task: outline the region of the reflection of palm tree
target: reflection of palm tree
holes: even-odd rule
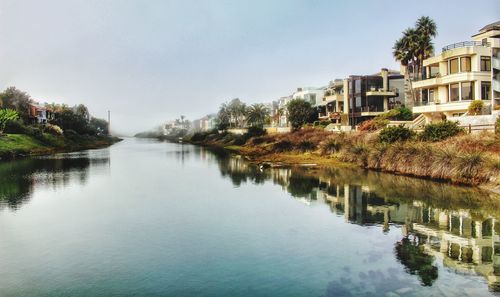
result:
[[[438,278],[438,269],[434,264],[434,257],[426,254],[424,251],[424,246],[419,244],[418,241],[411,241],[407,236],[400,241],[396,243],[395,248],[396,257],[405,267],[406,272],[413,275],[418,275],[423,286],[432,286],[433,282]]]

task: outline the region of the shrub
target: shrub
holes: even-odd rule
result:
[[[412,110],[408,108],[403,106],[398,108],[397,109],[399,113],[397,117],[394,119],[404,121],[409,121],[413,119],[413,115]]]
[[[336,137],[332,137],[328,138],[324,141],[320,143],[320,149],[322,154],[331,154],[335,153],[339,151],[341,147],[341,141]]]
[[[234,145],[243,145],[247,142],[250,137],[248,133],[247,133],[240,135],[236,136],[236,137],[233,142]]]
[[[249,127],[246,133],[249,139],[251,137],[261,136],[265,135],[267,132],[266,130],[261,127],[256,126],[253,126]]]
[[[309,102],[301,99],[293,99],[287,104],[288,117],[293,129],[297,129],[301,127],[311,119],[311,114],[313,114],[314,110]]]
[[[297,149],[302,152],[310,151],[315,149],[316,147],[314,143],[312,141],[308,140],[301,140],[297,145]]]
[[[45,124],[43,127],[43,131],[49,133],[53,135],[63,135],[63,131],[59,126],[50,124]]]
[[[482,113],[482,110],[484,106],[484,104],[482,100],[473,100],[470,104],[468,108],[468,113],[471,115],[478,115]]]
[[[203,132],[196,132],[192,135],[191,140],[192,141],[196,142],[203,141],[207,138],[208,134]]]
[[[463,131],[463,128],[459,127],[458,122],[445,121],[437,123],[433,123],[425,125],[424,130],[420,135],[421,140],[434,141],[440,141],[445,139],[456,135]]]
[[[1,134],[4,130],[7,123],[11,121],[15,121],[19,118],[19,114],[14,110],[8,109],[0,109],[0,132]]]
[[[21,120],[17,120],[15,121],[8,121],[5,126],[4,132],[10,134],[26,134],[26,126],[24,126]]]
[[[405,141],[410,139],[414,136],[414,132],[412,131],[408,128],[404,127],[404,125],[401,125],[397,126],[390,126],[383,129],[382,130],[379,135],[379,142],[393,143],[397,141]]]
[[[362,122],[358,127],[358,130],[361,131],[374,131],[379,129],[385,126],[388,122],[387,120],[375,119],[370,119],[372,120],[367,120]]]
[[[461,178],[469,179],[477,177],[480,169],[483,163],[483,155],[479,152],[475,152],[473,153],[467,153],[459,154],[457,159],[456,170],[458,174]]]
[[[292,143],[288,140],[283,140],[276,142],[273,146],[273,151],[278,152],[283,152],[290,151],[294,148],[293,147]]]

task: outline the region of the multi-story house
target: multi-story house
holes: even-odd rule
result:
[[[322,88],[310,87],[300,87],[293,93],[292,98],[295,99],[300,99],[304,100],[308,102],[313,106],[317,106],[318,105],[322,102],[325,92],[325,88],[321,87]]]
[[[438,121],[451,117],[462,115],[466,113],[470,104],[474,100],[483,100],[486,114],[491,113],[496,107],[500,106],[500,21],[481,28],[478,34],[472,36],[472,41],[460,42],[444,47],[440,53],[423,61],[423,69],[421,79],[412,83],[415,100],[414,113],[423,114],[427,122]]]
[[[391,109],[405,105],[404,86],[404,76],[398,71],[394,71],[383,68],[380,73],[365,76],[353,75],[343,81],[343,94],[344,100],[343,109],[343,113],[346,114],[348,119],[341,124],[354,126],[366,120],[370,119]]]
[[[341,122],[341,118],[344,107],[344,83],[342,79],[336,79],[329,82],[329,84],[326,88],[324,97],[318,106],[318,112],[319,110],[318,118],[321,120],[331,120],[332,122],[340,124]]]
[[[278,99],[277,104],[276,116],[277,120],[277,126],[283,127],[287,127],[289,123],[288,121],[288,117],[287,104],[292,100],[292,96],[285,96]]]
[[[45,124],[54,119],[55,117],[55,112],[50,109],[40,105],[34,104],[30,104],[29,107],[29,116],[32,122],[32,123],[39,124]]]

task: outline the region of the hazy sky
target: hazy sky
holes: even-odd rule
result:
[[[412,25],[419,16],[428,15],[437,22],[439,35],[434,41],[438,52],[443,45],[470,39],[483,25],[500,20],[500,0],[468,1],[387,1],[280,1],[276,0],[220,1],[137,1],[52,0],[12,1],[0,0],[0,89],[13,85],[31,94],[33,98],[42,102],[57,102],[70,104],[85,103],[94,115],[105,118],[108,108],[112,113],[112,125],[115,131],[130,133],[141,131],[183,114],[192,119],[216,111],[221,103],[237,96],[248,103],[270,101],[289,94],[298,86],[324,86],[332,79],[345,77],[350,74],[371,74],[383,67],[400,69],[392,57],[392,46],[403,30]]]

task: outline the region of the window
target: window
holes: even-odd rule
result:
[[[473,100],[474,94],[474,82],[462,82],[461,85],[461,100]]]
[[[429,89],[429,97],[428,95],[429,102],[434,102],[434,89]]]
[[[491,83],[489,82],[481,82],[481,99],[486,100],[490,100],[491,98]]]
[[[450,84],[449,89],[449,101],[459,101],[459,84],[457,83],[455,84]]]
[[[471,70],[471,58],[469,57],[462,57],[460,58],[461,66],[461,72],[470,72]]]
[[[434,102],[434,89],[422,89],[422,103],[426,104],[427,103]]]
[[[481,56],[480,61],[480,70],[483,71],[491,71],[491,57]]]
[[[449,60],[449,74],[459,73],[458,72],[458,58],[454,59]]]

